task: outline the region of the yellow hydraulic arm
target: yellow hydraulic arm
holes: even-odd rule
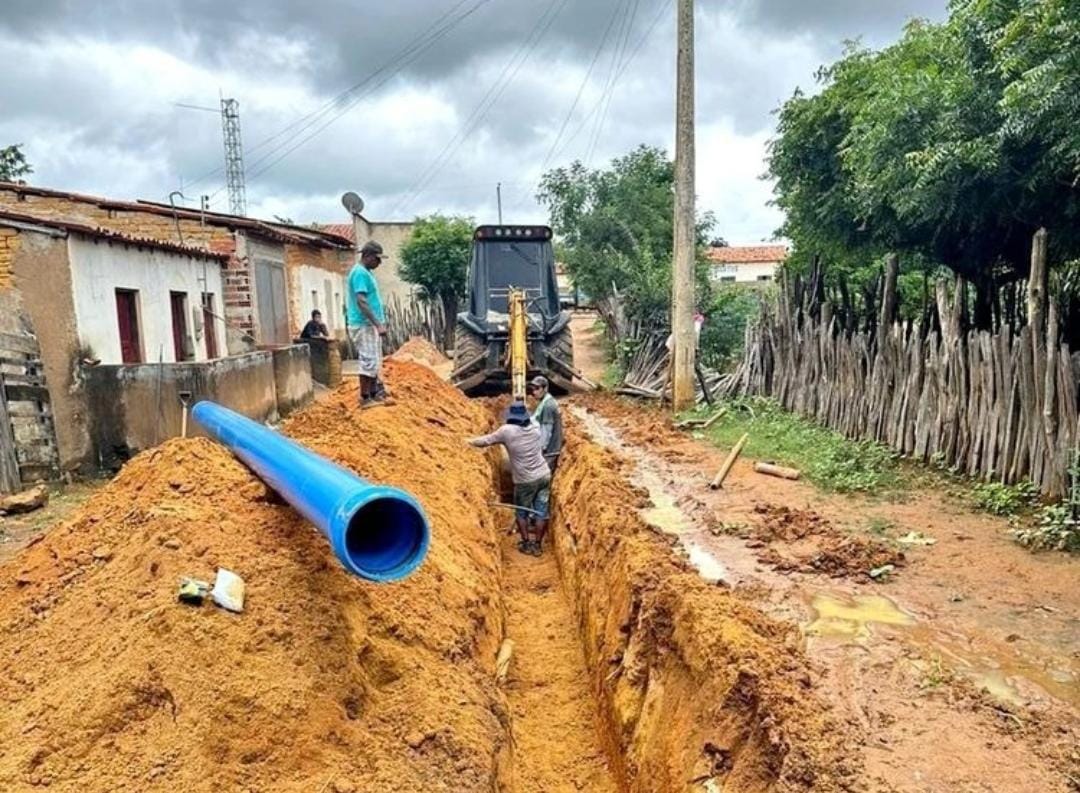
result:
[[[528,325],[525,290],[512,288],[509,291],[509,329],[508,362],[511,376],[512,396],[515,401],[520,400],[524,401],[526,394],[526,381],[528,361],[528,345],[527,341]]]

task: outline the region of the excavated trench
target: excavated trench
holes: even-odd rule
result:
[[[855,777],[843,735],[814,695],[795,629],[768,618],[695,572],[638,514],[648,498],[627,483],[627,463],[587,440],[572,419],[553,495],[553,550],[540,559],[519,555],[508,533],[509,514],[488,507],[497,490],[489,458],[464,446],[464,439],[491,426],[491,407],[468,400],[419,364],[388,364],[397,406],[357,413],[349,387],[287,421],[284,432],[371,479],[406,488],[424,504],[434,528],[431,553],[418,572],[400,585],[376,586],[345,575],[319,535],[222,449],[204,439],[173,441],[136,459],[76,515],[0,569],[0,789],[7,791],[328,791],[600,791],[827,791],[848,789]],[[185,574],[210,579],[218,566],[240,573],[248,583],[248,605],[241,616],[176,603],[176,580]]]

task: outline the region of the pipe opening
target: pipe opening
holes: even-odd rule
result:
[[[427,526],[424,516],[412,503],[393,496],[384,496],[369,500],[352,514],[345,533],[345,548],[351,568],[366,577],[384,580],[394,580],[404,577],[416,567],[426,554]]]

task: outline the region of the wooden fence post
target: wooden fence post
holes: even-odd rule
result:
[[[15,446],[13,429],[8,411],[3,374],[0,372],[0,493],[15,492],[21,489],[21,480]]]

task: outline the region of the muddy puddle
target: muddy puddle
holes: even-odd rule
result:
[[[936,625],[933,618],[922,618],[905,610],[890,598],[875,594],[844,594],[832,592],[817,592],[806,599],[812,617],[804,626],[805,635],[812,641],[866,644],[877,634],[900,633],[905,642],[920,650],[923,658],[913,662],[931,681],[949,674],[960,675],[1001,702],[1022,707],[1048,695],[1074,706],[1080,706],[1080,687],[1076,673],[1064,658],[1041,659],[1026,655],[1013,643],[997,646],[988,640],[976,642],[972,637],[949,631]]]
[[[596,443],[632,461],[635,467],[628,478],[632,485],[647,492],[651,505],[638,511],[643,520],[656,529],[675,538],[691,564],[705,580],[714,583],[732,584],[732,576],[728,567],[705,545],[711,535],[688,516],[685,501],[677,498],[672,487],[656,468],[634,447],[624,443],[615,428],[603,417],[577,406],[571,406],[570,410],[582,423],[589,437]]]

